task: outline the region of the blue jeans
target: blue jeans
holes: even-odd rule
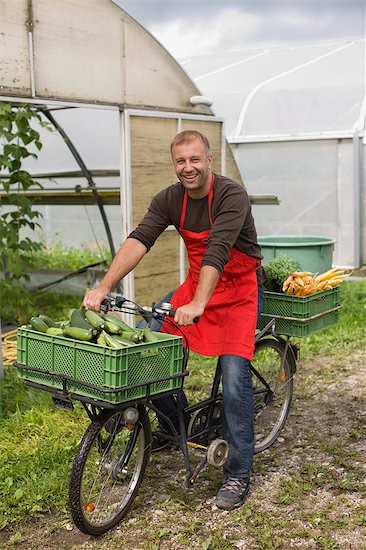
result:
[[[223,436],[229,445],[229,454],[223,468],[225,476],[229,477],[248,478],[252,466],[254,451],[254,416],[252,379],[249,368],[250,361],[242,357],[231,355],[221,355],[220,360],[222,379],[223,403]],[[264,292],[263,286],[258,286],[258,308],[257,312],[258,318],[263,308]]]
[[[253,390],[252,381],[249,368],[250,361],[242,357],[233,355],[223,355],[219,358],[222,375],[223,407],[223,436],[229,445],[229,455],[223,469],[225,476],[245,478],[249,476],[253,461],[254,447],[254,423]],[[176,406],[172,397],[158,398],[155,403],[158,408],[169,417],[176,418]],[[264,292],[263,286],[258,286],[258,318],[263,308]],[[153,320],[152,330],[160,331],[160,324]],[[169,302],[173,291],[161,301]],[[184,395],[183,407],[189,405]]]

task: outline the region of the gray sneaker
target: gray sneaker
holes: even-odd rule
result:
[[[219,491],[217,495],[216,506],[221,509],[229,510],[240,507],[244,502],[246,497],[249,490],[249,478],[239,478],[229,477],[226,478]]]

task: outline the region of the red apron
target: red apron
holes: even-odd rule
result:
[[[173,327],[167,322],[163,324],[162,331],[178,335],[184,333],[188,341],[189,349],[199,354],[209,356],[217,356],[225,354],[241,356],[251,360],[254,353],[254,341],[257,317],[257,305],[258,295],[256,271],[260,265],[260,261],[232,247],[229,260],[225,266],[215,289],[198,323],[187,327]],[[186,189],[183,201],[179,230],[186,246],[189,263],[189,270],[185,282],[174,292],[171,302],[175,309],[190,302],[194,296],[200,275],[200,265],[206,250],[210,230],[197,233],[183,229],[187,205],[188,194]],[[208,205],[210,224],[212,226],[211,210],[214,176],[213,176],[208,198]]]

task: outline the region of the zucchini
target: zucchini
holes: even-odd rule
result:
[[[144,340],[144,335],[142,330],[137,330],[133,333],[132,337],[132,341],[137,344],[138,343],[142,343]]]
[[[118,341],[111,335],[104,331],[102,333],[106,342],[107,346],[113,349],[120,349],[124,347],[127,347],[123,343]]]
[[[92,310],[85,310],[85,320],[94,328],[99,330],[104,329],[104,320],[99,314]]]
[[[54,336],[57,335],[63,335],[63,329],[58,327],[49,327],[46,332],[46,333]]]
[[[70,321],[68,320],[64,320],[56,322],[56,327],[58,328],[62,328],[62,329],[67,327],[70,326]]]
[[[114,340],[121,343],[122,344],[126,347],[130,347],[135,346],[135,343],[132,341],[119,335],[113,335]]]
[[[50,327],[57,327],[56,323],[49,317],[45,315],[41,314],[39,316],[40,320],[41,319]]]
[[[97,339],[97,344],[104,347],[107,345],[104,336],[104,331],[102,331],[99,335]]]
[[[85,341],[91,341],[93,337],[93,330],[87,330],[82,328],[76,327],[71,327],[71,326],[63,329],[63,334],[74,339]]]
[[[104,330],[110,334],[118,334],[121,332],[121,328],[119,324],[113,321],[108,320],[104,318]]]
[[[124,331],[134,332],[136,330],[135,329],[131,327],[118,317],[112,315],[106,314],[105,316],[104,314],[104,319],[108,321],[111,321],[118,324],[119,325],[121,330]]]
[[[33,329],[40,332],[46,333],[49,327],[45,322],[44,320],[37,316],[33,316],[30,320],[30,323]]]
[[[68,319],[70,320],[72,315],[75,310],[75,308],[71,308],[73,309],[69,309],[68,314]]]
[[[72,312],[70,320],[70,326],[74,327],[83,328],[87,330],[94,329],[94,328],[91,324],[86,321],[81,310],[75,308]]]
[[[141,343],[143,340],[143,332],[141,331],[136,331],[132,332],[128,331],[122,331],[121,336],[126,339],[135,344]]]
[[[156,342],[160,341],[159,337],[157,336],[155,332],[153,332],[149,327],[145,327],[147,328],[143,329],[144,340],[149,343],[152,342]]]

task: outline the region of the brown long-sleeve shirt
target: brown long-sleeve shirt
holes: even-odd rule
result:
[[[200,232],[210,229],[210,233],[205,254],[202,261],[201,266],[208,265],[215,267],[221,273],[229,259],[230,249],[234,247],[245,254],[262,259],[260,247],[257,242],[257,236],[249,198],[245,189],[241,185],[226,177],[215,174],[211,209],[212,223],[211,228],[208,207],[208,198],[194,199],[188,197],[187,209],[184,224],[184,229],[195,232]],[[142,242],[150,250],[158,236],[170,225],[174,225],[178,231],[184,195],[184,188],[181,183],[177,182],[158,193],[152,200],[147,213],[137,227],[129,236]],[[259,281],[263,282],[264,276],[259,272]]]

